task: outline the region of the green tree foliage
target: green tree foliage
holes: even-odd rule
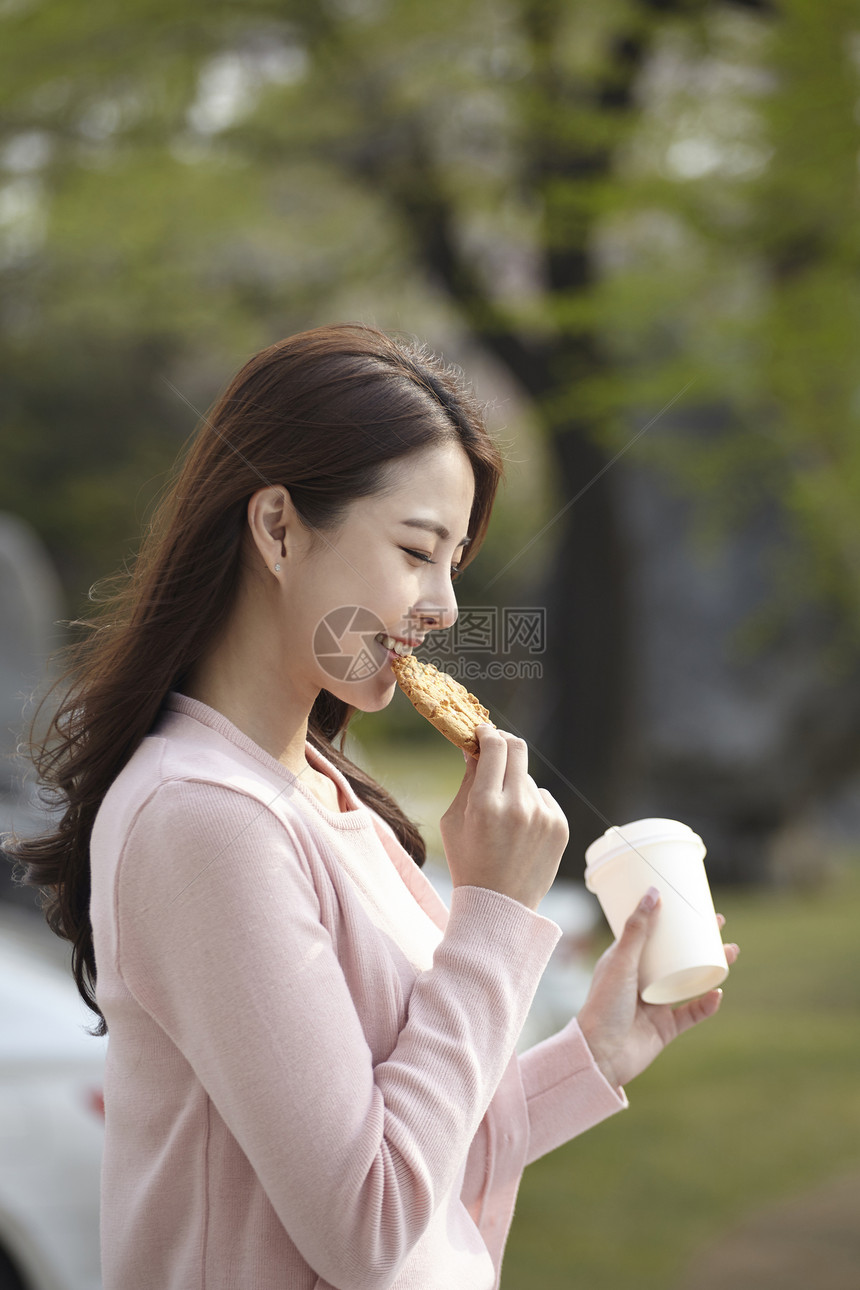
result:
[[[49,539],[72,589],[105,567],[97,552],[124,554],[167,462],[215,390],[250,351],[291,330],[345,312],[411,331],[432,328],[483,348],[532,405],[549,461],[546,538],[535,548],[513,522],[489,554],[497,598],[548,597],[556,652],[546,660],[558,683],[539,744],[559,772],[578,847],[595,827],[571,787],[610,806],[623,742],[629,636],[625,561],[611,461],[622,451],[648,457],[707,503],[701,514],[720,524],[773,496],[796,518],[799,541],[785,586],[836,601],[853,632],[860,618],[856,492],[860,486],[857,271],[858,13],[848,0],[508,0],[293,0],[169,6],[158,0],[130,0],[120,13],[104,0],[7,0],[0,13],[0,97],[2,120],[0,364],[5,378],[0,505],[28,513]],[[725,430],[707,438],[693,432],[695,410],[720,405]]]
[[[652,378],[662,393],[667,358],[681,360],[674,379],[695,379],[694,400],[712,400],[729,410],[725,429],[708,442],[682,433],[656,436],[642,447],[708,506],[707,513],[719,526],[776,497],[795,519],[798,538],[776,574],[787,598],[818,597],[838,607],[844,632],[842,663],[855,653],[860,614],[857,497],[860,486],[860,384],[858,380],[858,193],[860,13],[854,3],[787,0],[770,11],[744,17],[717,12],[697,30],[676,28],[664,46],[665,74],[646,86],[636,154],[628,156],[630,211],[616,213],[603,231],[623,263],[604,278],[604,300],[621,324],[622,349],[646,391]]]

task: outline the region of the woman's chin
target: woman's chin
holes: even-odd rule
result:
[[[383,690],[378,692],[374,695],[368,696],[368,700],[357,705],[361,711],[368,712],[374,712],[383,710],[390,704],[393,698],[397,683],[393,682]]]
[[[381,711],[391,703],[396,687],[396,682],[393,676],[384,680],[378,675],[363,681],[338,686],[336,690],[332,689],[336,696],[359,711],[367,713]]]

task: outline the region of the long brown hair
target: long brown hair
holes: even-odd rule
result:
[[[261,351],[243,367],[201,423],[147,531],[132,571],[121,577],[86,638],[68,649],[68,669],[53,690],[61,693],[46,736],[30,745],[46,802],[64,812],[56,829],[39,837],[7,841],[4,848],[23,869],[23,882],[42,889],[42,904],[51,930],[72,942],[72,968],[80,994],[106,1027],[95,998],[96,966],[89,913],[90,891],[89,843],[94,820],[108,788],[154,724],[168,692],[178,688],[227,620],[238,588],[248,498],[262,486],[285,485],[303,521],[315,531],[334,527],[350,502],[379,490],[386,464],[424,447],[454,438],[467,453],[476,479],[467,559],[471,560],[483,540],[502,469],[501,455],[486,430],[477,402],[457,371],[423,350],[360,324],[323,326],[288,338]],[[407,819],[389,794],[344,755],[343,742],[353,707],[322,690],[310,715],[308,737],[346,776],[359,798],[383,817],[418,864],[424,863],[425,846],[417,827]]]

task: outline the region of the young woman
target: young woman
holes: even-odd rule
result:
[[[424,843],[392,799],[335,746],[353,712],[385,708],[395,690],[390,658],[456,619],[452,574],[474,557],[485,534],[502,464],[473,400],[452,369],[367,327],[334,325],[294,336],[259,353],[239,373],[202,426],[121,593],[83,647],[38,768],[66,811],[55,834],[15,845],[30,881],[44,887],[52,927],[71,941],[78,988],[109,1030],[102,1229],[104,1290],[407,1290],[490,1290],[495,1286],[523,1166],[627,1104],[622,1088],[675,1034],[717,1010],[718,991],[677,1010],[640,1005],[636,969],[655,903],[651,892],[597,968],[588,1002],[562,1032],[518,1058],[515,1043],[559,930],[535,910],[553,880],[568,834],[562,811],[528,774],[526,744],[487,725],[441,828],[455,891],[448,912],[421,871]],[[351,672],[332,665],[319,631],[361,619],[366,665]]]

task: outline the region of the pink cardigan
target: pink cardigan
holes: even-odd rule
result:
[[[92,907],[100,1004],[109,1025],[102,1211],[103,1290],[491,1290],[496,1286],[520,1177],[526,1164],[627,1104],[598,1071],[576,1023],[518,1058],[513,1051],[536,987],[560,932],[554,924],[501,894],[472,886],[454,890],[450,913],[381,819],[359,802],[342,776],[309,746],[308,759],[336,782],[350,809],[336,813],[324,807],[305,785],[216,711],[173,693],[158,724],[114,782],[98,814],[92,838]]]

